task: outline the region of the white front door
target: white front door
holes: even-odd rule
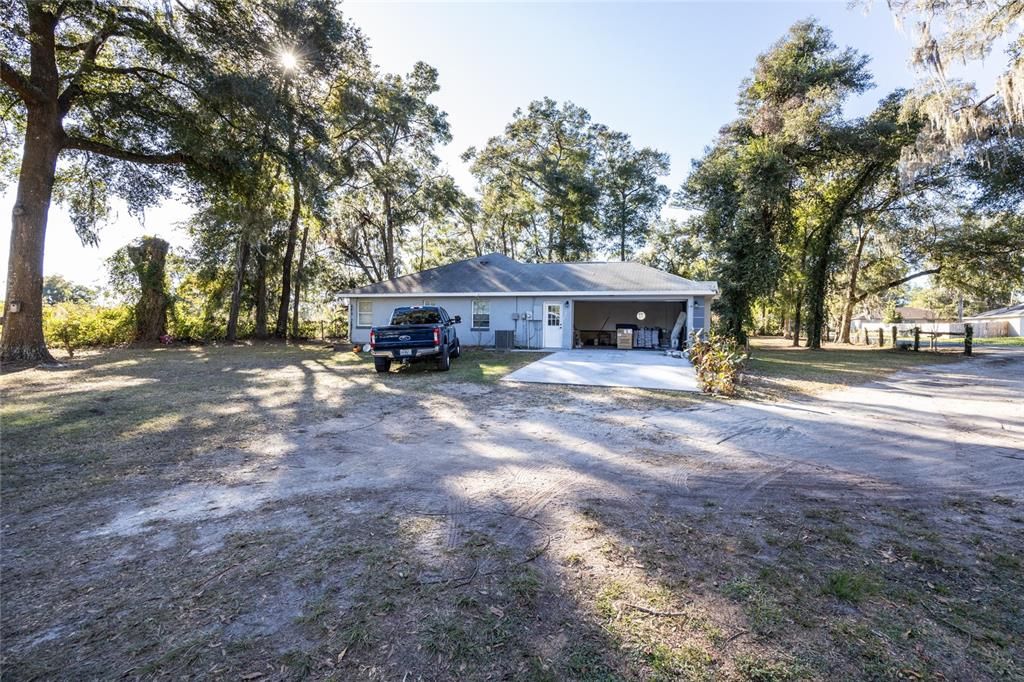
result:
[[[543,322],[544,326],[543,339],[543,346],[546,348],[559,348],[563,346],[563,331],[562,304],[559,302],[544,302]]]

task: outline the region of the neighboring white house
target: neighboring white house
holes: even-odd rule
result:
[[[899,306],[894,309],[901,319],[899,323],[884,322],[882,311],[874,311],[864,312],[853,317],[851,321],[851,329],[856,332],[865,329],[870,332],[876,331],[879,327],[887,331],[893,324],[903,331],[916,327],[926,331],[947,332],[952,331],[956,324],[955,320],[942,320],[936,312],[930,309],[908,306]]]
[[[964,322],[974,325],[974,336],[981,337],[1011,336],[1016,337],[1024,336],[1024,303],[988,311],[972,316],[964,318]]]
[[[692,281],[635,262],[522,263],[496,252],[348,291],[351,340],[360,343],[368,343],[370,327],[386,325],[394,307],[433,304],[443,306],[451,316],[461,316],[457,334],[464,345],[483,346],[508,345],[524,348],[565,348],[616,344],[616,327],[629,326],[638,328],[638,337],[648,342],[657,335],[661,346],[669,346],[667,337],[682,313],[687,313],[683,339],[692,331],[706,329],[709,305],[718,292],[716,281]],[[660,336],[650,330],[661,330]]]

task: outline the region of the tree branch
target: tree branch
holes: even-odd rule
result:
[[[83,51],[85,49],[91,44],[91,40],[92,39],[72,44],[55,44],[55,50],[59,52],[65,52],[70,53]]]
[[[860,294],[854,298],[854,302],[858,303],[870,296],[887,290],[903,284],[917,278],[928,275],[937,274],[941,271],[941,266],[934,268],[917,272],[905,277],[891,281]]]
[[[88,41],[83,50],[83,55],[78,68],[63,91],[58,98],[58,105],[62,114],[68,114],[74,101],[82,92],[81,82],[83,77],[95,67],[95,60],[100,50],[106,41],[114,32],[114,25],[109,21],[102,29]]]
[[[29,103],[41,102],[44,98],[43,93],[35,86],[30,82],[28,78],[5,60],[0,57],[0,80],[18,95],[24,102]]]
[[[72,136],[67,136],[64,141],[63,149],[78,150],[93,153],[112,158],[130,162],[151,165],[171,165],[188,163],[193,160],[191,156],[181,152],[173,152],[158,154],[133,150],[124,150],[105,143]]]

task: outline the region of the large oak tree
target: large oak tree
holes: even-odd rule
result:
[[[3,360],[50,361],[41,325],[44,244],[49,210],[56,185],[84,239],[95,239],[94,230],[111,194],[121,195],[136,210],[163,197],[171,183],[167,168],[187,164],[202,133],[193,116],[215,71],[190,36],[187,25],[177,22],[161,3],[128,3],[99,0],[28,0],[22,4],[6,3],[0,46],[0,108],[24,137],[12,223],[5,317],[0,353]]]

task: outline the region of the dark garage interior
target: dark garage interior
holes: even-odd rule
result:
[[[670,336],[680,314],[687,311],[687,301],[641,300],[575,300],[573,313],[574,333],[574,347],[589,348],[669,349],[673,347]],[[681,342],[680,348],[685,348],[689,324],[688,318],[679,335]],[[630,331],[622,334],[623,329]]]

